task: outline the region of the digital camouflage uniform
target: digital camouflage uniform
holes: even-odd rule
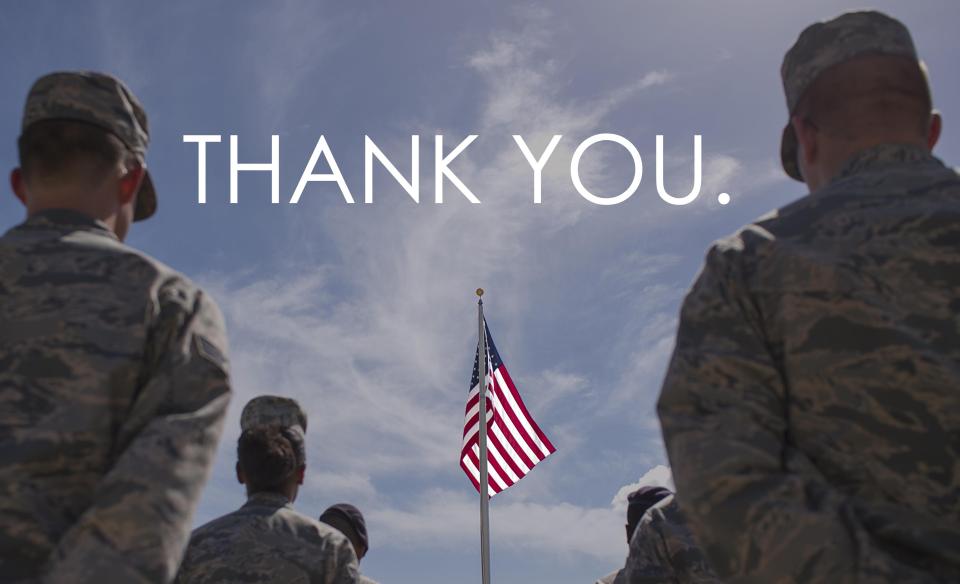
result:
[[[667,497],[672,496],[672,492],[663,486],[655,485],[644,485],[627,494],[626,498],[627,504],[626,522],[625,526],[628,546],[641,521],[648,510]],[[627,582],[625,569],[621,568],[596,581],[596,584],[623,584]]]
[[[352,584],[357,582],[358,572],[356,556],[348,539],[336,530],[294,510],[285,496],[272,493],[256,493],[238,510],[217,519],[197,529],[192,537],[176,582],[184,584],[276,583],[281,584]]]
[[[73,211],[54,210],[38,213],[0,237],[0,581],[10,582],[170,582],[187,542],[192,515],[211,466],[230,392],[223,320],[214,302],[184,276],[120,242],[105,224]],[[104,77],[66,77],[53,86],[37,83],[47,93],[28,97],[28,118],[57,117],[65,94],[81,100],[91,91],[123,96],[116,80]],[[101,125],[109,128],[113,121],[108,117]],[[109,96],[99,106],[109,107]]]
[[[327,508],[319,517],[319,521],[336,529],[346,536],[353,544],[355,552],[359,555],[361,550],[369,551],[370,545],[365,519],[359,509],[352,504],[340,503]],[[361,574],[358,580],[358,584],[377,584],[377,582]],[[358,557],[358,564],[363,559]],[[353,543],[359,543],[360,547]]]
[[[683,305],[675,349],[657,406],[678,492],[691,529],[724,582],[828,582],[832,584],[960,582],[960,248],[960,176],[921,147],[887,144],[866,149],[850,159],[829,185],[717,242],[708,252],[704,267]],[[856,45],[871,25],[884,30],[879,39],[901,38],[885,29],[903,25],[875,13],[859,13],[832,21],[833,28],[851,22],[862,35],[836,35]],[[831,50],[831,44],[808,43],[797,42],[808,51]],[[785,87],[792,103],[790,67],[785,63]]]
[[[181,584],[231,584],[237,582],[264,584],[353,584],[358,582],[358,564],[353,547],[349,540],[337,530],[294,510],[290,501],[282,494],[261,492],[249,495],[246,503],[238,510],[205,524],[193,532],[176,583]],[[243,431],[260,426],[278,426],[290,431],[283,435],[292,440],[299,464],[305,464],[305,433],[307,425],[307,415],[295,400],[278,396],[258,396],[244,406],[240,422]]]
[[[623,572],[623,584],[720,584],[704,555],[687,527],[685,518],[671,494],[646,512],[631,538],[629,555]]]

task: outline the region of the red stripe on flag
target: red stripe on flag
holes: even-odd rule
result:
[[[510,451],[507,446],[515,452],[517,447],[511,443],[512,438],[509,436],[509,432],[504,432],[502,425],[497,414],[495,414],[494,423],[497,427],[496,429],[507,438],[507,442],[505,446],[495,430],[491,429],[490,438],[497,441],[500,454],[507,463],[510,468],[516,476],[521,477],[528,471],[524,471],[514,459]],[[531,468],[531,465],[526,465],[528,469]]]
[[[506,368],[501,366],[498,370],[506,383],[507,389],[511,391],[512,395],[523,415],[540,440],[551,454],[555,452],[555,448],[529,413],[512,380]]]
[[[510,403],[506,400],[499,383],[493,383],[494,390],[506,416],[518,434],[515,437],[504,424],[504,427],[509,440],[519,457],[528,468],[531,468],[544,457],[535,444],[531,444],[527,433],[519,419],[512,410]],[[525,446],[534,453],[536,460],[532,459],[522,446]],[[500,416],[500,412],[496,411],[494,416]]]
[[[499,429],[506,439],[507,443],[512,449],[518,461],[512,461],[520,477],[534,467],[536,464],[524,451],[521,445],[516,439],[498,410],[495,410],[494,417]],[[521,465],[529,469],[524,471]]]

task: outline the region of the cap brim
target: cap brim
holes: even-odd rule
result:
[[[134,215],[134,222],[144,220],[150,217],[156,212],[157,206],[157,200],[155,188],[149,171],[146,171],[138,195]]]
[[[792,123],[788,122],[784,128],[781,140],[781,161],[783,169],[789,177],[800,182],[804,182],[798,163],[798,141]]]

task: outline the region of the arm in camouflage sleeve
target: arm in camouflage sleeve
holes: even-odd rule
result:
[[[670,567],[670,561],[666,543],[661,534],[651,526],[650,515],[646,515],[636,529],[630,541],[628,557],[623,571],[624,575],[624,581],[629,584],[661,584],[677,580],[672,577],[673,571]]]
[[[629,555],[625,567],[625,582],[629,584],[661,584],[667,582],[681,582],[685,584],[720,584],[699,547],[695,543],[684,519],[672,495],[664,502],[647,511],[631,538]]]
[[[348,539],[344,538],[336,551],[336,569],[329,572],[332,576],[328,576],[328,580],[333,584],[354,584],[361,582],[359,572],[359,564],[353,547]]]
[[[155,317],[147,341],[144,369],[139,390],[119,429],[115,461],[100,482],[93,502],[61,540],[50,561],[47,582],[170,582],[174,577],[189,536],[191,519],[202,489],[208,477],[230,395],[226,354],[226,337],[222,317],[214,302],[184,280],[172,278],[160,286]]]
[[[789,444],[785,383],[764,337],[763,321],[744,286],[738,245],[722,244],[710,250],[704,270],[684,302],[675,350],[662,389],[658,410],[680,500],[691,529],[721,580],[727,582],[829,582],[836,584],[854,582],[869,543],[848,502],[826,483],[812,463]]]

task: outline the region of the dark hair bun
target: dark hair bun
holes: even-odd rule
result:
[[[290,439],[284,435],[283,429],[275,426],[262,426],[246,430],[241,434],[238,444],[238,459],[249,487],[254,491],[267,490],[281,485],[298,467],[295,449]]]

